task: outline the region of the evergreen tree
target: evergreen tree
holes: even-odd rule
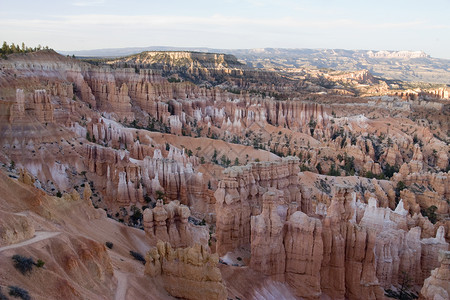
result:
[[[7,54],[7,52],[9,49],[9,47],[6,41],[4,41],[2,47],[1,51],[3,51],[1,52]]]

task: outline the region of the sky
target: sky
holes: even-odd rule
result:
[[[85,50],[111,48],[159,46],[188,47],[204,47],[225,49],[272,48],[314,48],[380,50],[421,50],[434,57],[450,59],[450,0],[380,0],[376,1],[354,0],[279,0],[275,1],[257,0],[224,0],[220,1],[204,0],[137,1],[99,0],[24,0],[20,1],[0,0],[0,40],[33,46],[40,44],[58,50]]]

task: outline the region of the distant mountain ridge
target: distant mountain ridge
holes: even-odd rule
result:
[[[226,54],[202,52],[184,51],[146,51],[138,54],[128,56],[107,62],[110,64],[130,64],[136,67],[136,65],[149,67],[154,66],[170,66],[191,68],[193,67],[197,68],[201,67],[206,68],[222,69],[233,68],[239,68],[246,67],[243,63],[239,62],[234,55]]]
[[[407,81],[416,81],[448,84],[450,80],[450,60],[431,57],[422,51],[387,51],[331,49],[296,49],[274,48],[236,49],[188,48],[155,46],[151,47],[105,49],[74,51],[58,51],[62,54],[67,55],[98,57],[122,57],[146,51],[195,51],[213,53],[232,54],[250,67],[278,70],[289,69],[317,69],[324,68],[345,71],[368,70],[374,75],[386,78]]]

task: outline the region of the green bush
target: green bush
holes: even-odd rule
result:
[[[394,174],[399,172],[399,166],[395,165],[393,166],[389,166],[391,165],[387,163],[383,171],[384,174],[386,178],[391,178]]]
[[[330,169],[327,175],[332,176],[340,176],[340,172],[339,171],[336,167],[335,164],[332,164]]]
[[[400,192],[406,188],[406,186],[403,181],[399,181],[396,186],[395,191],[395,199],[396,205],[399,203],[400,199]]]
[[[322,172],[321,164],[319,162],[316,166],[316,168],[319,174],[323,173]]]
[[[36,265],[38,268],[42,268],[45,264],[45,262],[43,260],[39,259],[38,258]]]
[[[162,200],[163,199],[165,195],[163,191],[157,190],[156,192],[157,198],[158,200]]]
[[[130,216],[130,219],[134,225],[138,225],[141,221],[142,223],[143,215],[140,209],[134,205],[131,207],[131,211],[134,213]]]
[[[310,168],[306,165],[305,164],[301,164],[300,166],[300,170],[301,172],[310,171]]]
[[[373,178],[381,180],[386,178],[385,177],[384,174],[378,174],[378,175],[373,173],[370,171],[367,172],[362,174],[362,176],[368,178],[373,179]]]
[[[436,212],[437,208],[435,205],[433,205],[425,209],[421,209],[421,213],[424,217],[428,217],[429,221],[434,224],[437,222],[437,216],[435,212]]]

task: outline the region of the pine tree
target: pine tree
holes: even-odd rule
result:
[[[2,46],[1,51],[3,54],[8,54],[9,48],[9,47],[6,41],[4,41]]]

